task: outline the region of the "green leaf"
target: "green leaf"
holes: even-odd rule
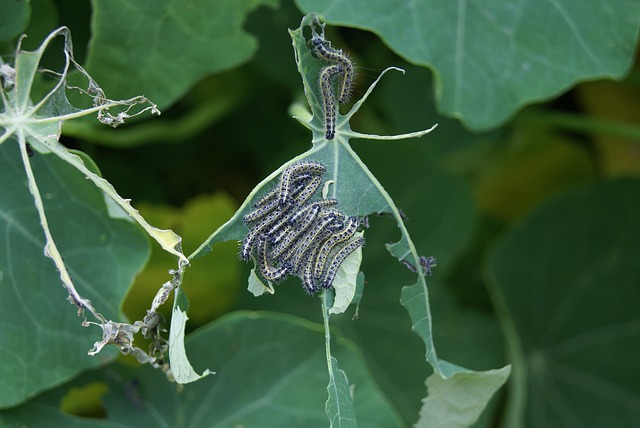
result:
[[[330,375],[330,380],[327,387],[328,395],[325,410],[330,422],[330,427],[338,427],[345,428],[358,426],[353,405],[353,399],[350,394],[350,386],[345,372],[338,367],[338,361],[332,356],[329,363]]]
[[[31,421],[42,420],[44,414],[63,418],[58,409],[61,396],[72,387],[100,381],[108,384],[109,392],[103,399],[107,415],[104,426],[137,427],[156,426],[179,427],[292,427],[327,428],[327,421],[323,406],[326,396],[327,374],[321,369],[325,364],[322,327],[298,318],[269,313],[237,312],[225,316],[193,333],[187,341],[187,347],[196,367],[215,367],[218,374],[184,386],[179,390],[156,371],[147,366],[135,369],[122,366],[112,366],[107,369],[90,373],[68,385],[41,396],[23,406],[0,413],[0,423],[19,423],[25,426],[35,426]],[[362,356],[350,342],[338,336],[335,351],[345,369],[349,371],[355,394],[360,399],[355,406],[360,426],[367,428],[402,426],[394,410],[372,380]],[[68,420],[79,420],[66,414]]]
[[[248,286],[247,290],[253,294],[256,297],[266,293],[273,294],[275,293],[275,291],[270,283],[266,284],[263,283],[256,273],[255,268],[251,270],[250,275],[248,279]]]
[[[333,307],[333,291],[324,289],[321,295],[323,319],[325,334],[325,346],[326,360],[329,376],[329,382],[327,386],[328,397],[325,406],[325,411],[329,420],[331,428],[335,427],[354,428],[358,426],[355,413],[353,397],[350,390],[350,385],[346,373],[339,368],[337,359],[331,355],[331,335],[329,325],[329,307]]]
[[[332,286],[335,292],[333,304],[329,310],[329,314],[343,314],[354,300],[356,295],[357,281],[357,277],[359,273],[362,259],[362,248],[358,248],[345,259],[339,268]],[[364,233],[360,232],[355,235],[361,237]]]
[[[0,6],[2,10],[2,14],[0,16],[0,42],[8,40],[20,34],[27,26],[31,12],[30,2],[26,1],[18,1],[4,0]]]
[[[328,22],[369,30],[379,35],[389,47],[409,62],[429,67],[436,73],[436,93],[440,110],[448,115],[458,117],[473,129],[486,129],[504,122],[522,106],[554,96],[580,81],[604,77],[621,78],[632,64],[640,20],[640,3],[634,0],[620,0],[612,7],[609,1],[575,2],[518,2],[514,0],[498,2],[446,2],[430,0],[417,2],[349,0],[296,0],[304,12],[319,12]]]
[[[0,179],[3,189],[0,205],[0,240],[4,248],[0,253],[0,390],[0,407],[15,405],[45,389],[61,383],[90,367],[95,367],[114,357],[114,352],[107,352],[99,358],[88,357],[87,352],[102,333],[94,326],[81,328],[82,318],[77,316],[77,310],[66,300],[68,296],[52,261],[44,255],[45,239],[22,165],[17,143],[11,140],[0,146]],[[44,208],[64,262],[79,292],[86,297],[108,318],[123,318],[119,306],[131,282],[148,257],[148,244],[138,228],[130,222],[110,217],[101,192],[74,169],[54,156],[37,154],[31,160],[34,173],[44,198]]]
[[[247,14],[260,5],[275,7],[278,0],[228,0],[211,2],[203,0],[176,3],[166,0],[148,0],[132,2],[121,1],[92,1],[92,36],[86,63],[87,68],[109,93],[122,98],[128,98],[141,92],[163,108],[172,104],[199,80],[209,74],[233,68],[247,61],[257,51],[257,43],[254,37],[242,30]]]
[[[475,422],[486,406],[489,399],[502,385],[509,378],[510,366],[500,369],[481,372],[459,371],[450,379],[446,380],[436,374],[430,375],[426,382],[429,395],[424,399],[419,421],[415,424],[416,428],[438,427],[457,428],[466,428]]]
[[[186,314],[186,310],[182,310],[176,303],[172,312],[169,342],[169,357],[172,377],[177,383],[182,384],[190,383],[200,379],[212,373],[206,368],[201,375],[197,374],[191,365],[187,357],[184,342],[186,323],[188,319]]]
[[[321,96],[317,83],[323,63],[315,59],[307,49],[307,42],[303,34],[303,27],[315,24],[314,16],[305,16],[299,29],[291,32],[299,71],[302,77],[306,96],[312,111],[311,115],[305,114],[301,107],[296,108],[303,113],[297,119],[313,132],[313,147],[285,164],[262,181],[251,193],[232,219],[212,234],[202,246],[191,255],[190,259],[206,254],[214,243],[233,239],[241,240],[248,230],[241,218],[252,209],[253,202],[272,187],[281,171],[291,164],[300,160],[310,160],[322,163],[327,167],[326,177],[333,182],[328,195],[339,200],[339,209],[347,215],[365,216],[374,213],[390,213],[396,221],[401,233],[401,241],[389,247],[393,255],[416,266],[420,266],[419,256],[405,226],[398,209],[390,196],[349,145],[349,138],[356,137],[381,140],[406,138],[423,135],[434,128],[414,133],[388,137],[364,134],[350,130],[349,120],[360,108],[380,79],[376,80],[362,98],[356,102],[350,112],[345,115],[338,113],[335,139],[330,141],[324,138],[324,122],[321,106]],[[411,315],[415,330],[423,340],[427,348],[427,359],[437,373],[447,379],[459,372],[469,372],[438,359],[433,342],[425,271],[418,269],[418,283],[403,290],[403,303]],[[330,363],[329,370],[334,370]],[[457,387],[454,381],[452,388]]]
[[[487,266],[488,278],[493,286],[493,297],[502,319],[514,368],[512,392],[509,400],[507,426],[548,427],[582,426],[586,427],[627,426],[640,419],[640,395],[637,388],[640,377],[640,367],[637,363],[640,352],[640,316],[638,310],[638,279],[640,275],[640,227],[638,198],[640,181],[629,179],[599,183],[556,199],[533,213],[499,243],[489,258]]]
[[[63,262],[59,258],[55,243],[48,234],[46,218],[41,209],[42,201],[28,162],[26,145],[30,144],[35,150],[41,153],[52,152],[79,170],[119,206],[168,252],[175,255],[183,263],[188,262],[180,249],[181,238],[169,230],[160,230],[148,224],[130,204],[130,201],[119,196],[111,184],[87,168],[82,159],[65,148],[59,142],[61,124],[65,121],[95,113],[99,122],[115,127],[123,123],[127,119],[147,111],[160,114],[153,104],[144,108],[139,106],[149,103],[147,99],[141,96],[119,101],[109,100],[100,87],[74,59],[72,41],[68,28],[60,27],[47,36],[38,49],[34,51],[24,51],[19,44],[16,52],[15,67],[0,70],[5,77],[13,75],[15,87],[1,91],[2,109],[0,113],[0,126],[3,130],[0,140],[0,145],[12,138],[16,138],[21,145],[23,163],[29,179],[29,189],[33,195],[36,206],[39,210],[43,229],[47,235],[47,250],[61,272],[61,277],[69,287],[73,287],[65,271]],[[40,99],[32,100],[32,84],[41,71],[39,66],[44,53],[52,41],[60,36],[64,43],[64,70],[53,79],[52,89]],[[93,107],[83,110],[75,107],[68,102],[66,94],[68,73],[73,69],[86,79],[87,90],[76,88],[93,100]],[[139,111],[131,111],[134,107],[141,107]],[[110,109],[118,110],[116,114],[111,114]]]

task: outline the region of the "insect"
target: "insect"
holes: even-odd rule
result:
[[[303,218],[307,213],[315,207],[322,208],[328,208],[337,205],[338,203],[337,199],[333,198],[323,199],[319,201],[313,202],[303,207],[294,213],[289,219],[289,223],[293,225],[297,223],[299,219]]]
[[[335,218],[334,214],[330,211],[324,211],[319,214],[318,219],[306,233],[299,243],[295,246],[290,258],[287,259],[292,272],[298,272],[308,250],[314,248],[318,248],[321,243],[326,239],[324,233],[326,228]]]
[[[244,223],[249,223],[254,222],[266,216],[273,211],[278,207],[278,203],[275,199],[269,202],[269,203],[258,206],[256,209],[250,212],[243,217]]]
[[[240,258],[245,261],[249,260],[253,251],[254,246],[260,237],[271,225],[277,222],[282,218],[290,214],[288,209],[284,209],[280,210],[274,210],[267,214],[259,223],[252,227],[241,244],[240,249]]]
[[[324,270],[327,258],[332,250],[336,245],[349,239],[354,235],[358,227],[359,223],[357,217],[349,217],[341,230],[334,232],[321,246],[316,256],[314,270],[314,278],[321,279]]]
[[[325,125],[325,137],[327,140],[331,140],[335,137],[336,117],[336,98],[333,91],[332,82],[332,77],[342,72],[342,69],[340,65],[333,65],[324,68],[320,73],[319,82],[320,89],[322,100]]]
[[[301,174],[307,173],[314,175],[323,175],[326,171],[326,167],[322,164],[312,161],[302,161],[291,165],[284,170],[281,176],[279,187],[278,202],[281,206],[286,205],[290,202],[291,197],[292,185],[294,178]]]
[[[299,240],[316,219],[320,209],[319,205],[315,205],[308,211],[306,216],[300,219],[298,224],[293,229],[292,233],[279,239],[279,243],[273,248],[272,255],[274,258],[278,258],[283,255],[285,260],[290,258],[294,255],[287,251],[293,246],[299,243]]]
[[[273,267],[270,263],[269,257],[267,249],[268,244],[267,239],[268,239],[265,235],[261,235],[259,239],[258,246],[258,260],[260,272],[268,281],[273,282],[283,279],[287,274],[287,269],[285,266]]]
[[[312,255],[304,261],[302,276],[303,285],[306,291],[310,294],[315,293],[318,289],[314,282],[313,270],[314,264]]]
[[[317,190],[322,182],[322,176],[315,176],[306,184],[303,189],[294,196],[294,202],[299,205],[303,204],[309,200]]]
[[[340,49],[334,49],[329,42],[325,40],[322,36],[316,35],[310,41],[312,54],[317,58],[320,58],[339,66],[341,75],[337,100],[341,104],[347,103],[351,95],[354,78],[354,66],[349,56]]]
[[[365,242],[362,238],[352,239],[359,225],[359,218],[349,217],[335,208],[339,204],[336,198],[326,198],[325,193],[320,200],[311,200],[322,184],[322,175],[328,170],[323,164],[313,161],[300,161],[290,165],[282,172],[278,185],[262,196],[254,204],[253,209],[242,218],[250,228],[240,245],[240,257],[246,262],[253,258],[256,264],[256,271],[268,282],[277,282],[292,274],[301,278],[304,289],[311,295],[322,287],[330,287],[340,265],[349,254]]]
[[[342,263],[346,258],[350,254],[358,248],[364,245],[364,238],[359,237],[353,240],[352,240],[342,247],[334,256],[326,268],[322,281],[322,288],[328,288],[331,286],[339,268]]]

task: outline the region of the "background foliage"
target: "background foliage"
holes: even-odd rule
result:
[[[499,4],[422,2],[416,11],[399,2],[308,2],[196,1],[179,5],[169,2],[90,2],[2,0],[0,44],[5,62],[21,32],[29,34],[24,46],[34,49],[48,32],[62,24],[72,28],[77,58],[112,97],[148,96],[164,113],[113,131],[84,120],[65,124],[63,143],[88,153],[120,194],[132,199],[152,225],[172,228],[182,236],[187,255],[234,212],[255,184],[282,164],[310,147],[309,132],[291,120],[286,110],[303,96],[287,30],[298,26],[302,13],[318,11],[333,25],[328,38],[351,53],[359,69],[355,98],[389,64],[406,68],[407,74],[387,76],[351,125],[358,131],[384,134],[406,132],[439,123],[437,130],[420,140],[395,142],[352,141],[355,149],[409,218],[407,225],[420,252],[439,258],[429,283],[436,345],[442,357],[480,371],[513,363],[511,383],[492,402],[477,426],[576,426],[631,425],[640,419],[639,379],[640,313],[636,307],[638,293],[640,158],[640,73],[634,64],[640,4],[633,1],[548,3],[505,1]],[[317,299],[307,298],[296,280],[281,284],[276,295],[255,298],[245,291],[248,267],[237,261],[235,244],[220,244],[189,271],[184,288],[191,299],[189,330],[197,329],[186,344],[197,370],[207,367],[219,372],[178,392],[157,372],[105,354],[103,367],[81,374],[102,361],[84,356],[96,334],[82,327],[37,246],[40,238],[13,240],[7,224],[33,231],[33,213],[20,209],[23,182],[1,177],[0,302],[2,311],[0,423],[46,426],[143,426],[161,421],[170,426],[231,426],[235,416],[244,415],[249,426],[278,426],[278,421],[298,417],[310,426],[327,426],[323,411],[326,381],[317,323],[322,321]],[[399,239],[392,220],[372,216],[362,268],[368,282],[357,321],[348,314],[336,318],[340,366],[368,397],[356,397],[356,410],[362,426],[404,426],[417,422],[429,369],[424,360],[424,347],[399,301],[401,285],[412,283],[412,274],[388,255],[383,244]],[[49,157],[36,155],[34,169],[49,182],[51,197],[72,187],[83,200],[61,203],[59,226],[74,244],[62,255],[111,310],[139,320],[172,264],[156,247],[139,275],[148,253],[140,234],[119,232],[133,226],[123,221],[100,224],[101,201],[76,177]],[[11,141],[0,146],[0,175],[11,172],[17,152]],[[103,269],[86,273],[85,257],[99,258]],[[18,272],[7,272],[18,257],[24,263]],[[86,239],[95,249],[78,245],[75,240]],[[24,282],[40,286],[25,290]]]

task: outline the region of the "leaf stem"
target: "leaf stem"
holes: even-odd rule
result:
[[[330,340],[331,338],[329,326],[329,315],[328,311],[330,306],[328,303],[329,297],[329,289],[323,289],[320,297],[322,304],[322,311],[323,321],[325,336],[325,346],[327,363],[329,371],[330,377],[332,372],[331,357]]]
[[[385,136],[373,134],[365,134],[354,131],[344,132],[341,133],[343,137],[352,138],[368,139],[379,140],[400,140],[405,139],[416,138],[421,137],[429,133],[434,130],[438,126],[435,124],[430,128],[419,131],[403,134]]]
[[[78,308],[78,314],[81,315],[86,308],[93,316],[103,324],[106,322],[105,318],[94,309],[90,301],[84,298],[77,292],[49,228],[48,222],[39,188],[37,184],[29,158],[26,146],[26,140],[21,131],[18,136],[21,155],[27,176],[29,190],[34,199],[34,202],[46,240],[44,254],[52,260],[59,272],[63,285],[69,294],[69,301]]]

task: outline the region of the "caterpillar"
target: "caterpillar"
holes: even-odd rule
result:
[[[284,278],[288,274],[287,270],[285,266],[276,267],[270,266],[270,261],[268,256],[267,247],[268,244],[266,236],[262,235],[259,239],[258,244],[258,258],[259,268],[262,276],[270,282],[275,282]]]
[[[342,72],[342,67],[339,65],[333,65],[324,68],[320,73],[319,82],[320,89],[322,100],[325,124],[325,139],[331,140],[335,137],[336,117],[336,98],[333,91],[332,82],[332,77]]]
[[[272,256],[276,259],[283,255],[286,260],[292,257],[292,253],[287,252],[290,247],[299,243],[299,239],[315,221],[320,210],[320,206],[314,205],[308,211],[306,216],[301,219],[299,223],[294,228],[292,233],[283,237],[281,242],[272,249]]]
[[[322,175],[328,170],[323,164],[312,161],[300,161],[292,164],[285,168],[280,177],[279,184],[258,199],[254,204],[254,209],[243,217],[245,223],[250,225],[250,229],[240,244],[240,256],[245,262],[253,258],[256,265],[256,271],[269,282],[276,282],[291,274],[300,277],[304,288],[310,295],[323,287],[330,287],[340,266],[345,258],[364,243],[364,238],[352,238],[360,225],[359,217],[348,217],[343,213],[334,208],[339,202],[336,198],[327,198],[323,192],[322,199],[308,202],[322,185]],[[421,259],[421,263],[426,270],[432,263]]]
[[[254,222],[266,216],[273,211],[278,207],[277,201],[273,200],[265,205],[259,206],[255,209],[244,216],[243,219],[245,223],[249,223]]]
[[[359,237],[353,240],[352,240],[342,247],[333,257],[325,271],[323,278],[321,282],[323,288],[330,288],[340,266],[347,256],[365,243],[364,238]]]
[[[307,205],[297,211],[289,218],[289,222],[291,225],[295,225],[299,219],[305,216],[307,212],[311,210],[315,207],[324,208],[328,208],[337,205],[338,203],[337,199],[333,198],[324,199],[314,202]]]
[[[256,240],[273,224],[279,221],[283,217],[288,216],[290,213],[288,209],[278,210],[271,212],[259,223],[251,229],[241,244],[240,256],[243,260],[248,261],[252,252]]]
[[[334,64],[339,66],[341,75],[337,100],[341,104],[347,103],[351,95],[354,78],[354,66],[349,56],[340,49],[336,49],[332,48],[330,42],[326,41],[320,36],[315,36],[310,40],[312,54],[317,58],[321,58]]]
[[[245,237],[240,245],[239,257],[244,261],[249,261],[255,241],[256,241],[260,232],[257,228],[252,228],[249,232]]]
[[[320,248],[316,256],[314,271],[314,278],[321,279],[324,270],[327,258],[332,250],[336,245],[349,239],[354,235],[359,225],[357,217],[349,217],[341,230],[338,231],[331,235],[323,244]]]
[[[314,257],[310,255],[304,262],[303,272],[302,273],[302,277],[303,285],[308,294],[311,294],[319,290],[318,289],[315,284],[314,279],[313,271],[314,265],[313,261]]]
[[[294,247],[294,251],[289,255],[292,257],[285,258],[289,265],[292,272],[298,272],[306,254],[309,249],[318,245],[323,241],[324,233],[326,228],[334,219],[334,215],[330,210],[321,212],[317,221],[312,226],[301,241]]]
[[[317,190],[322,182],[322,176],[314,176],[310,182],[306,184],[302,190],[294,196],[294,201],[297,205],[301,205],[305,203],[309,199],[310,199]]]
[[[326,172],[326,168],[324,165],[317,162],[309,161],[302,161],[291,165],[285,169],[281,177],[278,198],[278,203],[282,206],[287,205],[291,197],[292,183],[297,176],[303,173],[308,173],[314,175],[321,175]]]

